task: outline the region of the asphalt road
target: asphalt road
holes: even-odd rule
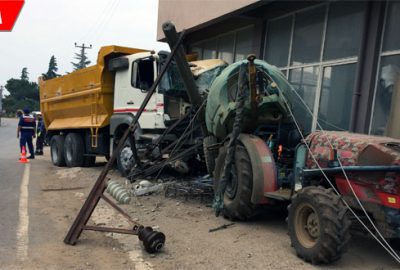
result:
[[[0,151],[0,230],[0,262],[3,262],[7,260],[16,260],[15,256],[16,254],[16,230],[18,226],[19,216],[18,210],[19,206],[19,200],[20,188],[25,166],[26,165],[18,163],[19,153],[18,141],[16,137],[16,131],[17,119],[2,119],[2,124],[0,127],[0,140],[1,144]]]
[[[19,142],[16,136],[17,119],[3,119],[0,128],[0,263],[0,269],[111,269],[126,269],[127,256],[118,243],[111,241],[103,234],[88,235],[88,240],[85,240],[86,235],[80,240],[86,243],[74,246],[64,245],[63,239],[82,204],[85,196],[82,192],[80,197],[76,197],[74,192],[46,192],[45,188],[56,184],[64,187],[71,183],[71,180],[62,182],[57,174],[58,169],[49,162],[49,149],[45,147],[45,156],[40,156],[26,164],[19,163]],[[90,188],[93,180],[91,178],[85,187]]]

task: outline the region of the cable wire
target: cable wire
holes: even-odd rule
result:
[[[380,245],[400,264],[400,257],[387,242],[384,238],[379,231],[376,226],[370,218],[364,207],[362,205],[358,197],[355,193],[352,187],[345,171],[341,162],[339,161],[340,166],[346,178],[347,182],[351,188],[353,194],[366,215],[371,224],[382,239],[384,244],[377,237],[368,227],[358,216],[350,206],[342,197],[338,191],[325,173],[322,169],[315,156],[312,152],[308,144],[306,143],[305,144],[313,160],[320,170],[322,174],[334,191],[341,199],[349,210],[355,217]],[[290,107],[290,105],[286,98],[283,94],[283,91],[277,86],[278,90],[282,97],[297,128],[301,136],[303,141],[306,142],[305,137],[304,136],[298,123]],[[298,95],[298,96],[303,103],[311,114],[312,114],[311,110],[305,103],[302,97]],[[334,149],[332,144],[329,138],[330,146]],[[322,130],[323,130],[319,124],[317,120],[317,123]]]
[[[196,112],[187,126],[182,134],[179,138],[178,141],[174,147],[171,151],[168,158],[165,162],[164,166],[162,166],[162,167],[157,174],[156,178],[158,178],[166,165],[171,158],[172,158],[172,154],[177,150],[178,145],[185,136],[189,129],[190,126],[192,131],[194,128],[194,123],[197,117],[197,116],[206,103],[207,99],[204,99],[203,103],[201,104]]]
[[[370,223],[383,241],[394,254],[396,254],[396,256],[400,261],[400,257],[393,249],[383,236],[372,220],[368,214],[368,213],[362,204],[362,203],[356,194],[351,184],[346,172],[343,167],[341,160],[337,157],[339,165],[345,177],[346,181],[350,188],[354,197],[369,221]],[[318,120],[316,120],[317,125],[325,136],[332,150],[334,147],[325,130],[323,129]],[[311,114],[312,116],[312,112],[308,105],[307,105],[302,97],[294,90],[292,90],[298,97],[303,104],[307,110],[307,112]],[[312,154],[311,151],[310,154]],[[339,194],[337,191],[336,192]]]
[[[97,33],[97,29],[100,24],[102,24],[103,20],[106,18],[107,14],[108,11],[112,8],[115,3],[116,0],[112,1],[114,2],[108,1],[104,6],[100,14],[100,15],[94,23],[88,29],[85,34],[81,36],[81,40],[84,40],[91,36],[96,30]],[[111,2],[111,6],[110,4]]]

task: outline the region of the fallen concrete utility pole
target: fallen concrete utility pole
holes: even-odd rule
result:
[[[178,70],[186,89],[190,102],[195,109],[199,109],[203,102],[203,97],[200,96],[199,91],[197,87],[187,61],[185,55],[183,47],[179,46],[174,57],[177,65]],[[162,24],[162,28],[167,41],[171,49],[175,47],[179,42],[178,34],[177,34],[175,26],[172,22],[168,21]],[[201,108],[199,115],[199,123],[203,132],[203,136],[207,136],[208,134],[207,128],[205,122],[205,109]]]
[[[165,242],[165,236],[163,233],[155,231],[150,227],[145,227],[132,219],[128,214],[104,194],[103,194],[106,188],[106,177],[111,168],[116,158],[117,154],[122,148],[130,133],[133,133],[136,129],[138,125],[138,120],[156,89],[173,58],[183,39],[184,33],[183,31],[179,37],[179,38],[168,57],[164,66],[147,94],[130,126],[124,133],[117,146],[106,165],[103,169],[80,211],[65,238],[64,243],[72,245],[75,245],[81,234],[85,230],[119,233],[124,234],[138,235],[140,241],[142,241],[147,252],[152,253],[158,252],[163,246]],[[133,229],[124,229],[99,226],[88,226],[87,223],[101,198],[127,219],[133,225]]]

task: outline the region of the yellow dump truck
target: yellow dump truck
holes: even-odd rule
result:
[[[57,78],[46,80],[39,78],[41,111],[48,133],[48,139],[50,143],[52,163],[57,166],[92,166],[95,162],[96,156],[109,156],[113,146],[117,144],[119,139],[128,127],[143,101],[155,79],[168,53],[116,46],[105,46],[100,49],[96,65],[85,68]],[[190,107],[186,93],[179,78],[178,73],[172,64],[163,78],[156,92],[152,97],[139,121],[140,128],[132,136],[118,155],[117,164],[122,175],[127,175],[137,162],[138,155],[144,152],[165,130],[169,126],[184,116]],[[199,84],[199,91],[206,91],[211,81],[210,77],[216,76],[219,70],[226,66],[222,59],[191,62],[193,73]],[[167,144],[177,139],[178,134],[165,137],[168,141],[160,143]],[[155,147],[151,154],[158,155]],[[202,79],[203,75],[208,79]]]

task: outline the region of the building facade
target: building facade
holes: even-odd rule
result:
[[[182,5],[183,0],[159,0],[159,28],[165,20],[177,21],[177,30],[186,29],[185,47],[188,53],[196,52],[200,59],[220,58],[230,63],[243,59],[250,53],[278,67],[293,85],[301,102],[293,105],[301,123],[306,130],[324,129],[331,130],[347,130],[363,133],[388,136],[400,138],[400,34],[400,1],[303,1],[244,1],[210,0],[186,1],[197,5]],[[210,3],[218,3],[220,8],[217,13]],[[164,34],[159,30],[157,39],[162,40]],[[192,22],[190,14],[197,14]],[[203,11],[196,13],[200,5]],[[208,13],[209,7],[215,13]]]

